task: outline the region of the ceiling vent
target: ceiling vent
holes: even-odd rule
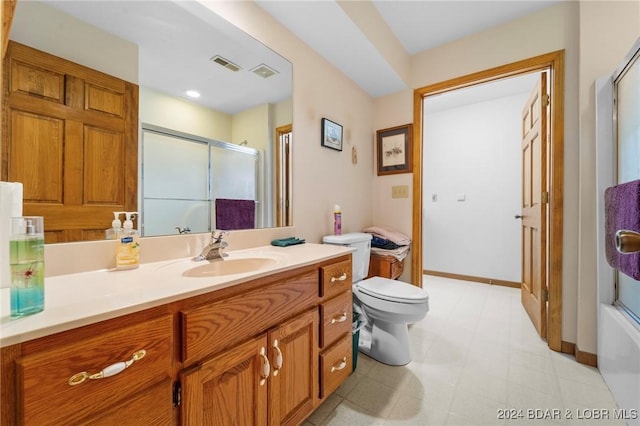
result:
[[[222,66],[235,72],[240,71],[241,67],[226,59],[218,55],[214,56],[210,60]]]
[[[278,73],[279,72],[275,70],[264,64],[260,64],[260,65],[252,69],[251,72],[263,78],[268,78]]]

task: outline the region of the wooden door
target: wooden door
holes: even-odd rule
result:
[[[266,425],[268,416],[267,409],[269,365],[266,333],[262,334],[184,372],[180,376],[182,387],[181,416],[181,424],[187,426],[223,425],[227,426]]]
[[[136,85],[18,43],[10,42],[4,64],[3,93],[6,106],[2,112],[2,152],[0,180],[23,182],[23,215],[44,216],[46,242],[60,242],[105,239],[104,230],[110,227],[114,211],[137,211],[138,89]]]
[[[546,250],[547,240],[547,216],[546,211],[548,202],[547,181],[547,112],[548,101],[546,74],[542,72],[539,82],[531,93],[522,113],[522,169],[523,177],[522,200],[522,273],[521,300],[524,307],[540,336],[544,338],[547,332],[547,311],[546,307],[547,291],[546,275],[547,255]]]
[[[318,381],[318,309],[314,309],[302,314],[283,324],[269,333],[270,357],[272,368],[269,387],[270,393],[269,413],[270,419],[270,426],[281,425],[297,425],[313,411],[316,400],[319,396]]]

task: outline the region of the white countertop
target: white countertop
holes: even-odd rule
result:
[[[142,264],[139,268],[131,270],[101,270],[46,278],[45,284],[45,308],[43,312],[20,318],[10,318],[10,290],[6,288],[0,289],[0,348],[109,319],[246,282],[261,277],[334,258],[352,252],[352,248],[339,246],[308,243],[289,247],[266,246],[229,252],[228,260],[253,257],[268,257],[276,262],[257,271],[223,276],[197,278],[182,276],[184,271],[206,263],[193,261],[189,258]]]

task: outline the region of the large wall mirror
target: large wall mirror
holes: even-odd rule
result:
[[[175,234],[188,228],[194,233],[222,227],[216,225],[216,202],[218,198],[235,202],[251,200],[256,204],[251,223],[242,225],[244,229],[292,225],[291,204],[292,67],[290,62],[214,13],[197,1],[54,1],[18,0],[10,33],[10,40],[138,85],[138,110],[136,115],[138,147],[137,178],[132,188],[121,185],[141,213],[138,225],[144,236]],[[100,212],[100,221],[104,226],[77,238],[81,240],[100,239],[113,218]],[[226,212],[232,223],[238,223],[234,209]],[[71,223],[77,219],[70,213],[63,218]],[[93,152],[94,158],[99,160],[100,152]],[[8,126],[17,126],[10,118]],[[66,87],[60,90],[68,94],[70,90]],[[108,174],[108,164],[101,173]],[[5,70],[3,80],[10,73]]]

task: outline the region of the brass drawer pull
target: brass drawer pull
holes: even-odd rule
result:
[[[331,320],[331,324],[340,323],[345,322],[348,318],[347,312],[343,312],[341,316],[336,318],[332,318]]]
[[[146,354],[146,350],[143,349],[135,352],[130,360],[115,363],[108,366],[98,373],[91,374],[87,372],[83,372],[75,374],[69,378],[68,383],[71,386],[79,385],[88,379],[93,380],[102,379],[116,375],[123,371],[137,361],[141,360]]]
[[[332,366],[331,369],[331,373],[342,370],[346,367],[347,363],[347,356],[343,357],[340,363],[336,366]]]
[[[333,277],[331,278],[331,282],[341,281],[345,281],[347,278],[347,273],[345,272],[339,277]]]
[[[278,344],[278,340],[274,338],[273,347],[276,353],[275,362],[275,367],[273,372],[273,376],[276,376],[281,368],[282,368],[283,362],[283,357],[282,352],[279,347]]]
[[[262,358],[263,362],[262,370],[260,373],[261,377],[259,383],[261,386],[265,384],[268,377],[269,377],[270,373],[270,364],[268,358],[266,354],[266,349],[263,347],[261,347],[259,354]]]

